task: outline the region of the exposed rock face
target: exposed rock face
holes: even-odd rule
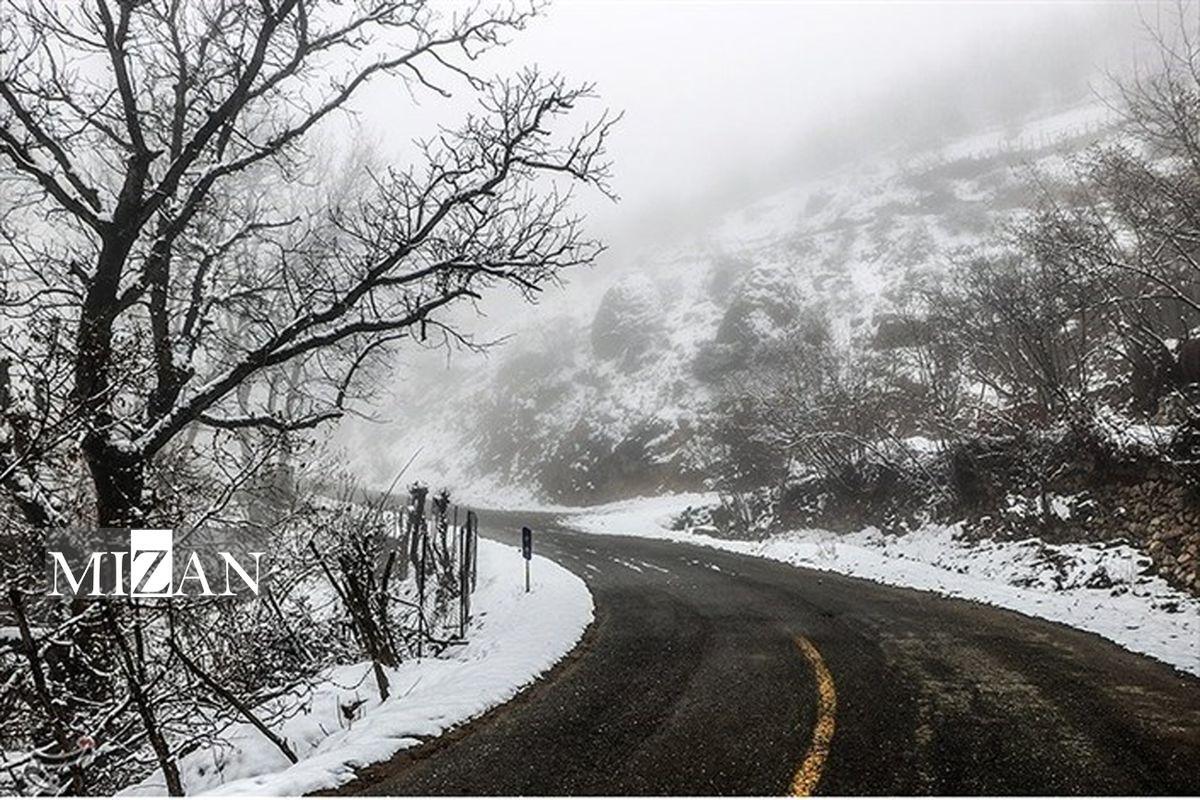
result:
[[[738,283],[716,334],[716,342],[752,348],[779,336],[797,317],[800,305],[795,279],[786,269],[752,268]]]
[[[725,309],[714,337],[701,348],[694,363],[694,372],[700,380],[717,381],[748,361],[756,351],[783,336],[801,314],[802,304],[795,276],[790,269],[777,265],[752,267],[732,285]]]
[[[608,289],[602,299],[592,323],[591,338],[593,353],[599,360],[620,359],[633,360],[652,347],[661,334],[662,301],[654,284],[641,275],[635,275]]]

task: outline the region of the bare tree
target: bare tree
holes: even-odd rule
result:
[[[235,493],[259,489],[275,461],[292,458],[304,434],[356,408],[391,349],[407,344],[473,343],[459,313],[489,291],[508,286],[528,301],[569,267],[591,262],[601,250],[570,211],[573,187],[584,184],[610,195],[605,145],[615,118],[606,113],[570,132],[558,129],[593,90],[529,70],[507,80],[483,75],[478,57],[527,25],[537,7],[442,7],[426,0],[342,2],[311,0],[91,0],[77,4],[0,0],[0,511],[19,514],[22,529],[77,522],[117,527],[160,523],[185,529],[222,516]],[[255,661],[235,676],[207,627],[213,608],[176,617],[169,642],[138,618],[95,604],[75,611],[36,609],[54,624],[23,652],[54,654],[58,690],[92,677],[104,686],[72,690],[63,720],[26,702],[20,707],[64,734],[45,751],[90,788],[115,786],[157,764],[173,794],[182,790],[175,759],[197,744],[178,727],[198,707],[215,723],[205,736],[216,736],[224,719],[271,725]],[[478,106],[461,124],[417,145],[415,163],[366,167],[352,159],[331,165],[322,143],[344,132],[344,118],[365,86],[389,80],[413,96],[468,91]],[[327,661],[309,638],[279,631],[296,653],[287,666],[290,686]],[[77,765],[92,756],[70,750],[80,731],[118,744],[76,776]],[[284,599],[272,595],[246,609],[256,631],[273,625]],[[5,687],[25,686],[24,667]],[[94,647],[78,646],[88,625]]]
[[[362,387],[364,370],[401,341],[468,340],[444,313],[504,284],[531,298],[563,269],[593,260],[599,250],[569,212],[570,184],[583,183],[608,193],[605,142],[615,118],[605,113],[567,137],[553,134],[557,123],[593,92],[529,70],[508,81],[478,75],[477,56],[524,26],[536,8],[445,10],[425,1],[345,4],[292,0],[245,3],[222,0],[101,0],[76,6],[9,0],[0,16],[0,190],[8,201],[1,222],[0,425],[13,433],[0,438],[0,481],[34,526],[65,519],[69,511],[53,500],[86,478],[89,516],[105,527],[139,524],[151,513],[146,480],[155,460],[187,429],[290,432],[314,427],[344,414]],[[373,171],[349,200],[330,202],[308,187],[317,138],[365,85],[380,79],[402,81],[413,92],[447,93],[454,84],[478,94],[480,110],[422,145],[419,165]],[[274,386],[304,380],[288,403],[272,402]]]
[[[1146,27],[1158,60],[1127,78],[1116,80],[1114,110],[1119,116],[1124,136],[1095,147],[1077,159],[1070,190],[1043,191],[1041,208],[1035,218],[1020,230],[1019,243],[1026,255],[1048,263],[1062,275],[1072,274],[1089,283],[1094,291],[1090,326],[1079,326],[1115,360],[1112,368],[1129,374],[1135,412],[1153,413],[1160,398],[1191,378],[1182,371],[1176,342],[1193,339],[1200,320],[1200,77],[1200,42],[1193,6],[1183,2]]]
[[[991,392],[984,404],[1031,409],[1025,422],[1044,421],[1085,404],[1101,343],[1097,288],[1087,275],[1064,266],[1060,261],[1024,251],[976,258],[955,268],[949,280],[929,297],[935,325],[956,342],[971,380]]]

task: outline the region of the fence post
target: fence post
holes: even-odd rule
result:
[[[426,572],[427,556],[429,545],[428,524],[423,516],[418,519],[419,556],[417,568],[418,596],[418,632],[417,655],[418,659],[423,658],[423,647],[426,630],[425,610],[426,582]]]
[[[402,582],[406,581],[409,573],[410,562],[409,553],[410,525],[411,520],[409,507],[405,506],[398,514],[397,523],[397,548],[399,552],[399,565],[398,580]]]
[[[473,511],[468,511],[468,524],[469,530],[468,534],[470,554],[471,588],[472,593],[477,587],[477,565],[478,543],[478,519],[477,514]]]
[[[467,583],[467,570],[466,549],[464,527],[457,524],[457,512],[455,519],[456,524],[458,573],[458,588],[460,600],[460,639],[465,639],[467,622],[467,604],[468,600]]]

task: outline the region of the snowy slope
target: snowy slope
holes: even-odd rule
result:
[[[553,502],[594,502],[639,494],[700,488],[702,477],[692,462],[696,428],[721,380],[752,350],[814,310],[826,314],[839,340],[868,341],[917,280],[940,273],[956,253],[993,243],[999,226],[1029,207],[1031,169],[1051,181],[1062,175],[1069,156],[1113,132],[1105,106],[1069,108],[1003,131],[986,131],[936,149],[895,153],[848,165],[734,211],[704,228],[705,234],[642,253],[627,266],[605,265],[611,274],[608,285],[565,313],[542,321],[509,343],[497,357],[461,380],[446,380],[454,388],[434,404],[418,391],[403,414],[406,432],[396,446],[407,454],[425,448],[415,468],[479,496],[501,499],[515,486]]]

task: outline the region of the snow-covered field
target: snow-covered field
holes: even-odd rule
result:
[[[583,581],[559,565],[542,558],[532,571],[532,592],[524,593],[524,568],[519,550],[481,538],[479,554],[479,584],[473,599],[475,615],[467,645],[451,648],[439,658],[413,659],[388,673],[393,696],[381,705],[368,662],[336,669],[307,700],[302,711],[285,723],[279,731],[300,758],[293,765],[264,737],[248,724],[236,726],[223,746],[191,753],[180,762],[182,776],[187,794],[266,795],[298,795],[341,785],[354,778],[356,768],[383,760],[505,702],[561,659],[578,641],[592,618],[592,598]],[[125,794],[166,794],[160,772]],[[361,702],[349,722],[342,707]]]
[[[957,526],[930,526],[901,537],[887,536],[872,528],[847,535],[818,530],[793,531],[759,542],[730,541],[688,531],[670,530],[671,519],[687,508],[714,504],[716,497],[702,493],[630,500],[581,510],[564,517],[566,524],[590,533],[642,536],[688,542],[832,572],[979,601],[1096,633],[1133,651],[1151,656],[1190,673],[1200,675],[1200,600],[1173,589],[1160,578],[1141,574],[1150,559],[1128,545],[1081,544],[1049,545],[1039,541],[966,543],[955,538]]]

